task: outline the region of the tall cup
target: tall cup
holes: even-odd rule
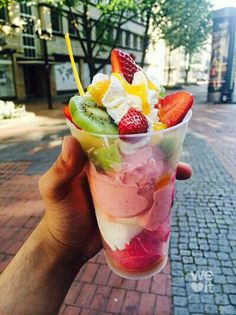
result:
[[[173,202],[176,170],[177,163],[181,153],[188,123],[193,112],[189,111],[183,122],[170,128],[145,134],[120,136],[92,134],[76,128],[71,122],[66,120],[72,134],[81,144],[89,159],[86,170],[94,204],[98,224],[102,238],[108,265],[117,274],[128,279],[140,279],[149,277],[161,271],[167,263],[171,223],[171,207]]]

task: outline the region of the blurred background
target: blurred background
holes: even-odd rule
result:
[[[198,91],[204,94],[205,101],[218,102],[236,102],[235,81],[236,57],[235,34],[236,4],[234,0],[221,1],[217,0],[199,0],[195,1],[185,0],[161,1],[157,0],[139,1],[123,1],[119,0],[109,1],[25,1],[1,0],[2,6],[0,10],[0,99],[14,99],[18,101],[32,100],[42,98],[47,98],[48,107],[52,108],[52,98],[60,98],[65,100],[77,90],[75,85],[64,40],[64,33],[69,32],[72,42],[77,67],[85,88],[89,84],[93,75],[98,72],[103,72],[109,74],[111,70],[109,58],[111,48],[118,47],[130,53],[137,63],[144,67],[148,74],[157,78],[160,83],[171,89],[180,88],[184,85],[196,85],[203,84],[203,88]]]

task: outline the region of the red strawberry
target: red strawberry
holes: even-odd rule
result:
[[[125,245],[125,249],[121,250],[112,251],[109,247],[107,249],[109,257],[118,265],[122,268],[130,270],[143,271],[147,270],[153,267],[162,259],[165,252],[165,244],[166,240],[160,240],[157,231],[152,231],[144,230],[134,237],[130,242],[130,243]]]
[[[142,113],[138,111],[133,108],[130,108],[127,113],[123,116],[118,125],[118,130],[119,134],[125,135],[128,134],[133,134],[146,133],[148,129],[148,123],[146,118]]]
[[[118,73],[122,73],[125,79],[130,83],[132,83],[133,78],[134,74],[135,73],[141,69],[135,62],[133,58],[128,54],[118,49],[113,49],[111,53],[111,60],[112,68],[112,72]]]
[[[158,105],[159,109],[159,113],[158,114],[161,122],[165,124],[169,127],[173,126],[181,122],[184,118],[191,107],[192,107],[194,99],[193,95],[189,92],[181,91],[167,96],[163,99],[160,100]]]
[[[65,118],[71,121],[72,123],[72,119],[69,111],[69,106],[65,106],[64,109],[64,114]]]

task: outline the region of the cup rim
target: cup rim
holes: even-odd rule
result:
[[[154,136],[165,134],[175,130],[178,129],[184,125],[188,124],[192,116],[192,109],[190,109],[185,117],[182,122],[169,128],[159,130],[155,131],[147,132],[148,133],[132,134],[122,135],[122,137],[122,139],[137,138],[135,139],[140,138]],[[101,134],[89,132],[81,129],[78,129],[70,120],[66,118],[66,122],[69,128],[72,129],[76,129],[76,131],[82,134],[87,134],[93,136],[103,138],[101,137],[116,138],[120,138],[121,136],[121,135],[117,134],[118,135],[105,134]]]

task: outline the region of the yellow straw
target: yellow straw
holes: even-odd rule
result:
[[[72,48],[70,38],[68,33],[66,33],[65,36],[66,43],[68,52],[70,59],[73,72],[76,83],[76,85],[78,89],[80,95],[83,96],[84,96],[84,93],[82,85],[78,74],[77,69],[75,65],[75,61],[74,60]]]

